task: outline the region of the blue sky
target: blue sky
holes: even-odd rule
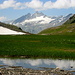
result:
[[[75,0],[0,0],[0,21],[11,20],[18,18],[21,16],[28,14],[26,13],[31,13],[32,14],[36,11],[42,12],[46,15],[53,16],[66,15],[71,13],[75,14]]]

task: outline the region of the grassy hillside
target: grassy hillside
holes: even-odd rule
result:
[[[0,26],[10,29],[15,31],[22,32],[29,34],[29,33],[22,31],[22,29],[17,27],[17,26],[6,24],[5,24],[1,22],[0,21]]]
[[[74,14],[71,18],[62,25],[60,26],[49,28],[45,30],[43,30],[43,31],[38,34],[40,34],[53,35],[75,35],[75,16]]]

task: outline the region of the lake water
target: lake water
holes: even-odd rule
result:
[[[65,60],[51,59],[10,59],[4,58],[0,58],[0,65],[14,66],[21,66],[25,68],[39,69],[37,68],[39,67],[43,67],[54,68],[58,67],[62,69],[69,70],[75,70],[75,60]]]

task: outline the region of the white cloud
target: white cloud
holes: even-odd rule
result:
[[[54,3],[53,4],[53,8],[58,8],[59,9],[63,8],[67,8],[71,7],[71,0],[58,0]]]
[[[26,2],[25,5],[29,8],[38,9],[42,8],[43,4],[44,3],[39,0],[33,0],[30,2]]]
[[[64,9],[69,8],[73,7],[71,8],[75,7],[75,0],[56,0],[58,1],[54,2],[49,1],[45,3],[43,7],[46,9],[50,9],[54,8],[59,9],[66,8]]]
[[[44,3],[43,8],[43,10],[53,8],[53,3],[50,1],[46,1],[48,2]]]
[[[12,7],[12,8],[17,9],[24,9],[26,7],[22,5],[24,5],[24,4],[20,2],[16,2],[15,0],[6,0],[1,4],[0,5],[0,9],[4,9]]]
[[[2,16],[1,18],[0,16],[0,21],[2,21],[6,20],[6,17]]]
[[[22,9],[31,8],[37,10],[43,10],[55,8],[58,9],[66,8],[64,9],[69,8],[75,8],[75,0],[57,0],[54,2],[53,2],[50,0],[45,2],[45,3],[39,0],[32,0],[29,2],[23,2],[25,3],[14,1],[16,0],[6,0],[1,4],[0,5],[0,9],[4,9],[12,7],[14,9]]]
[[[14,7],[16,2],[17,1],[11,0],[7,0],[5,1],[1,4],[0,5],[0,9],[5,9],[10,7]]]

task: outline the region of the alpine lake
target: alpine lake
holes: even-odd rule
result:
[[[48,68],[46,69],[51,68],[57,68],[57,67],[64,70],[75,71],[75,60],[63,59],[20,59],[22,58],[18,59],[20,58],[15,59],[7,58],[0,58],[0,68],[6,67],[9,66],[20,66],[24,68],[28,68],[36,70],[40,70],[44,69]],[[73,72],[73,75],[75,75],[75,72]],[[3,66],[2,67],[2,65],[3,65]],[[40,74],[39,73],[39,75],[40,75]],[[68,74],[67,73],[67,75],[68,75]]]

